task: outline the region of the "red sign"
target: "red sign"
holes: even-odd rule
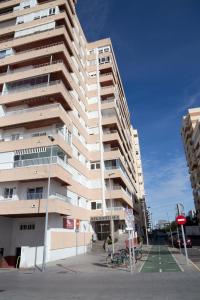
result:
[[[179,225],[184,225],[186,222],[186,217],[182,215],[178,215],[176,218],[176,223]]]
[[[63,228],[68,229],[74,229],[74,219],[63,218]]]
[[[78,219],[76,219],[76,229],[79,229],[80,227],[80,220]]]

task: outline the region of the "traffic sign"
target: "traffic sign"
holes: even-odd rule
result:
[[[186,222],[186,217],[182,215],[178,215],[176,218],[176,223],[179,225],[184,225]]]

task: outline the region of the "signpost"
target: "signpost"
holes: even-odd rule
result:
[[[131,209],[126,209],[125,212],[125,221],[127,228],[128,232],[129,246],[129,256],[130,270],[131,274],[133,271],[133,267],[135,270],[135,256],[134,247],[133,234],[132,234],[134,230],[134,219],[133,210]],[[132,238],[132,242],[131,240]]]
[[[181,226],[183,240],[185,253],[186,258],[186,262],[187,264],[189,263],[188,260],[188,256],[186,243],[184,230],[183,226],[186,222],[186,219],[184,215],[184,208],[182,204],[177,204],[177,212],[178,214],[176,218],[176,223]],[[180,242],[180,237],[179,240]]]
[[[176,223],[179,225],[184,225],[186,223],[186,219],[185,216],[181,215],[178,215],[176,218]]]

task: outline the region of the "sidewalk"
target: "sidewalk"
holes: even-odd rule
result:
[[[186,263],[186,259],[184,254],[183,256],[182,252],[181,254],[179,250],[180,249],[169,247],[168,248],[175,260],[179,266],[181,268],[182,272],[199,272],[199,271],[195,266],[189,258],[189,264]]]
[[[64,259],[54,262],[48,263],[47,267],[47,271],[49,272],[68,273],[74,274],[79,273],[92,273],[96,274],[105,273],[111,273],[116,272],[125,273],[130,272],[130,269],[122,266],[123,267],[108,267],[106,263],[107,252],[106,254],[105,252],[99,253],[90,252],[88,253]],[[141,269],[147,258],[149,250],[151,249],[151,246],[148,246],[144,245],[143,248],[143,256],[141,260],[136,263],[135,273],[139,273]]]

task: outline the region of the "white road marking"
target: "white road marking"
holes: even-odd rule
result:
[[[168,248],[168,249],[173,258],[179,267],[182,272],[184,272],[184,270],[179,263],[176,258],[172,253],[169,247]]]

